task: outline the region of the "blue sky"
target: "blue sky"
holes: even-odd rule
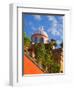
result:
[[[65,16],[57,15],[43,15],[29,14],[23,14],[23,26],[24,24],[23,28],[24,26],[24,31],[25,31],[27,36],[30,38],[32,34],[34,34],[38,29],[39,31],[39,28],[43,27],[44,29],[47,33],[49,37],[49,39],[55,39],[57,41],[58,47],[59,45],[63,40],[63,17]]]

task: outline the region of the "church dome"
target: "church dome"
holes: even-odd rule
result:
[[[38,28],[40,29],[34,33],[36,34],[40,34],[47,37],[48,39],[48,34],[45,32],[43,27],[40,27],[42,28]]]
[[[48,34],[45,32],[43,27],[40,27],[42,28],[38,28],[40,29],[38,30],[33,34],[31,38],[32,42],[37,43],[48,43],[49,41]]]

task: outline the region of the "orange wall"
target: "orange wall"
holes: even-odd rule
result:
[[[24,74],[43,74],[43,72],[30,60],[29,59],[27,56],[24,56]]]

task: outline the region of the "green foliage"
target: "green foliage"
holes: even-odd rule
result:
[[[46,53],[45,56],[45,65],[47,65],[47,66],[53,63],[53,60],[51,54]]]
[[[53,63],[51,66],[51,73],[59,73],[60,69],[60,64]]]
[[[41,43],[39,44],[35,44],[35,50],[36,52],[35,53],[37,61],[37,62],[41,64],[41,66],[44,66],[42,67],[46,72],[55,73],[59,73],[60,69],[60,65],[54,62],[55,61],[53,55],[51,48],[54,44],[54,42],[51,43],[53,44],[48,44],[46,48],[45,44]]]
[[[41,44],[35,44],[35,49],[36,53],[35,51],[36,58],[38,63],[41,63],[42,67],[43,65],[44,70],[48,71],[47,70],[49,65],[50,65],[54,62],[53,61],[51,54],[48,53],[48,49],[45,48],[45,44],[39,43]]]
[[[51,42],[47,45],[46,45],[43,43],[37,43],[34,45],[35,53],[35,57],[37,60],[37,62],[40,66],[41,67],[46,71],[44,72],[53,73],[59,73],[60,69],[60,65],[55,63],[54,60],[55,62],[52,51],[53,46],[56,46],[56,41],[55,40],[51,40]],[[29,38],[27,37],[25,31],[24,33],[24,45],[25,47],[29,47],[31,42]]]
[[[42,61],[46,58],[44,57],[45,55],[45,48],[44,44],[35,44],[35,49],[36,53],[35,51],[36,57],[36,58],[38,61],[39,62],[44,62]]]
[[[24,31],[24,39],[26,37],[26,33]]]
[[[37,62],[46,72],[51,73],[59,73],[60,71],[60,64],[58,64],[54,62],[55,60],[54,61],[54,56],[52,52],[53,46],[56,46],[57,45],[55,40],[51,39],[51,42],[50,43],[46,45],[43,43],[37,43],[34,45],[35,51],[35,57],[37,60]],[[26,35],[25,31],[24,33],[24,44],[25,48],[30,46],[31,41],[30,40]],[[63,47],[63,43],[61,43],[61,47]],[[42,40],[41,39],[41,41],[42,41]]]
[[[51,40],[51,41],[49,45],[50,45],[50,49],[54,48],[53,47],[53,46],[57,46],[56,40],[52,39]]]
[[[30,39],[27,37],[25,31],[24,33],[24,45],[25,47],[29,47],[30,45]]]

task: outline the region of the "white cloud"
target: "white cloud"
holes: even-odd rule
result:
[[[63,35],[61,35],[60,39],[63,40]]]
[[[39,15],[33,15],[36,20],[41,20],[41,16]]]
[[[52,31],[57,29],[58,23],[58,22],[55,17],[56,16],[48,16],[48,20],[52,22],[51,27],[51,29]]]
[[[49,34],[51,31],[51,29],[49,27],[47,31]]]
[[[59,23],[58,22],[56,18],[54,17],[56,16],[47,16],[49,21],[53,22],[52,23],[50,27],[47,31],[53,35],[56,36],[54,35],[61,36],[63,31],[62,28],[63,30],[63,25]],[[62,18],[61,19],[62,21]]]
[[[49,18],[47,19],[51,21],[55,20],[55,17],[54,16],[46,16]]]
[[[56,16],[47,16],[49,21],[53,22],[52,23],[52,26],[57,26],[57,21],[55,17]]]
[[[58,40],[56,41],[58,45],[61,44],[62,41],[60,40]]]
[[[34,32],[36,29],[31,21],[27,23],[29,23],[29,25]]]
[[[65,17],[61,16],[60,16],[59,20],[62,21],[63,21],[63,18]]]
[[[33,31],[34,31],[38,30],[33,26],[31,27]]]
[[[63,31],[59,29],[58,31],[57,27],[52,27],[48,29],[47,32],[52,34],[53,36],[57,36],[56,35],[61,37],[63,35]]]
[[[28,23],[30,27],[33,31],[36,31],[36,29],[31,21],[28,22]]]
[[[60,36],[61,35],[59,31],[53,28],[51,30],[51,34],[55,36],[55,35]]]

